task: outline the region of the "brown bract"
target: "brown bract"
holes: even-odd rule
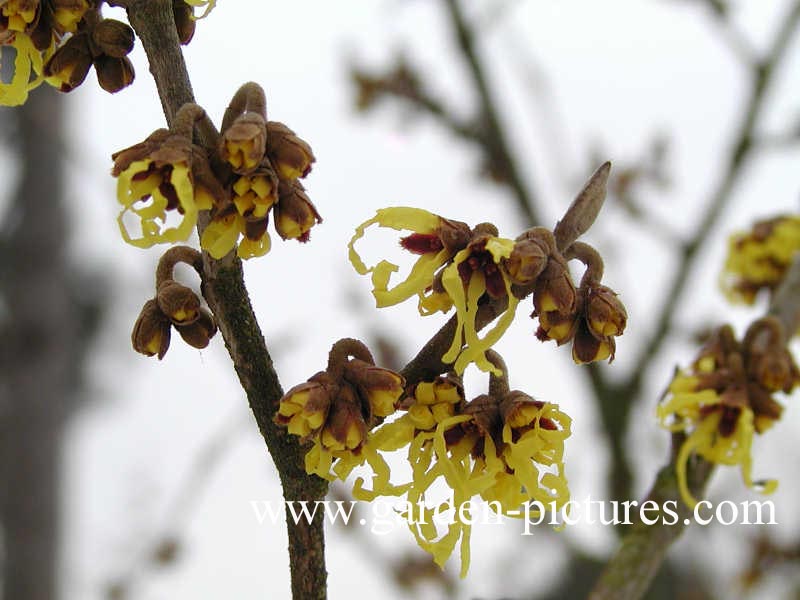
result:
[[[152,299],[146,302],[134,326],[131,339],[134,350],[147,356],[157,355],[159,360],[163,358],[169,348],[171,322],[160,309],[156,300]]]
[[[266,125],[267,129],[267,153],[281,179],[292,179],[303,178],[310,172],[315,159],[311,147],[284,124],[276,121],[268,121]]]

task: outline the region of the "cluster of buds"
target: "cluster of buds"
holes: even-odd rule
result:
[[[686,432],[687,436],[679,451],[676,468],[681,496],[691,508],[697,503],[687,486],[687,462],[693,452],[713,464],[740,465],[743,479],[748,488],[758,488],[763,493],[770,493],[778,486],[776,481],[753,481],[751,477],[751,447],[754,433],[763,433],[781,416],[782,406],[772,397],[776,392],[790,393],[800,382],[800,372],[786,346],[786,337],[780,322],[773,317],[765,317],[751,324],[741,341],[737,340],[729,325],[716,330],[690,368],[677,374],[670,385],[668,394],[658,407],[657,413],[662,425],[672,431]]]
[[[557,227],[558,235],[542,226],[530,229],[514,240],[498,237],[498,228],[486,222],[471,228],[465,223],[444,218],[422,209],[399,207],[378,210],[376,216],[358,226],[349,244],[349,259],[359,275],[371,274],[377,307],[393,305],[417,295],[419,313],[424,316],[456,309],[456,327],[451,345],[441,360],[452,364],[459,375],[471,362],[484,371],[499,373],[485,355],[511,325],[518,302],[533,294],[534,314],[541,324],[537,336],[542,340],[554,339],[560,345],[573,340],[573,358],[581,363],[614,358],[615,337],[623,333],[627,318],[625,309],[612,290],[600,284],[602,261],[594,248],[574,240],[595,216],[586,217],[582,203],[586,195],[596,206],[599,186],[603,194],[609,166],[605,164],[593,177],[586,189]],[[390,277],[400,268],[385,259],[368,268],[355,248],[355,244],[372,224],[411,233],[400,240],[401,247],[419,257],[404,280],[390,287]],[[573,258],[587,264],[587,270],[577,290],[566,263]],[[479,329],[497,317],[496,324],[483,336],[478,336]],[[571,229],[571,237],[562,234]]]
[[[98,12],[93,10],[86,13],[86,17],[80,23],[78,29],[57,49],[44,66],[44,78],[49,84],[63,92],[72,91],[84,81],[93,65],[100,87],[110,93],[115,93],[131,84],[134,79],[134,68],[127,56],[133,48],[135,39],[134,33],[130,26],[117,20],[101,18]]]
[[[402,376],[388,369],[375,366],[373,357],[363,343],[353,339],[343,339],[334,344],[329,355],[327,369],[314,375],[305,382],[290,389],[281,399],[275,419],[276,423],[286,426],[287,432],[313,444],[305,456],[306,471],[327,479],[345,478],[354,467],[366,461],[382,472],[387,472],[385,464],[367,444],[368,431],[396,410],[395,405],[402,395],[405,382]]]
[[[322,219],[306,194],[299,179],[308,175],[315,159],[309,145],[297,136],[283,123],[267,120],[264,92],[257,84],[250,83],[243,85],[233,98],[224,118],[218,148],[218,156],[225,170],[221,179],[228,193],[226,201],[215,204],[211,212],[211,219],[201,238],[201,246],[217,259],[232,251],[238,240],[238,255],[243,258],[263,255],[270,250],[270,238],[267,232],[270,214],[273,213],[275,229],[282,239],[295,239],[303,243],[309,239],[310,229]]]
[[[308,240],[311,227],[322,220],[297,179],[308,175],[314,158],[309,146],[283,124],[266,120],[264,92],[257,84],[247,83],[238,91],[226,113],[217,145],[209,149],[193,142],[194,127],[201,121],[206,135],[213,129],[202,108],[194,104],[184,105],[175,117],[172,128],[157,130],[142,142],[115,154],[112,175],[118,178],[117,196],[123,207],[118,220],[123,237],[127,242],[140,247],[148,247],[157,243],[173,243],[186,240],[197,224],[200,211],[209,211],[209,217],[201,232],[200,245],[218,260],[238,246],[237,253],[241,258],[261,256],[270,250],[270,239],[267,230],[269,215],[273,213],[277,232],[284,239]],[[131,216],[138,218],[138,227],[128,222]]]
[[[14,73],[9,83],[0,83],[0,105],[18,105],[25,102],[29,91],[44,81],[45,64],[53,55],[57,48],[64,40],[68,40],[68,34],[74,34],[86,26],[86,15],[97,16],[96,7],[87,0],[9,0],[0,4],[0,52],[3,46],[12,46],[15,50]]]
[[[176,246],[167,251],[160,260],[156,274],[156,296],[145,303],[135,324],[132,334],[132,343],[134,350],[147,356],[157,356],[160,361],[168,351],[173,326],[186,343],[193,347],[200,349],[206,348],[217,330],[215,320],[209,311],[201,306],[200,298],[192,289],[177,282],[172,278],[175,265],[179,262],[187,263],[201,273],[201,256],[197,251],[185,246]]]
[[[603,271],[602,259],[590,245],[580,242],[571,243],[564,256],[558,249],[553,234],[545,228],[534,228],[521,235],[507,266],[517,289],[532,289],[534,310],[531,316],[539,318],[539,326],[535,336],[542,341],[555,340],[559,346],[572,341],[572,358],[578,364],[614,358],[616,346],[615,338],[623,333],[627,322],[627,312],[614,291],[600,283]],[[578,287],[574,285],[566,261],[574,258],[583,263],[586,269]]]
[[[103,18],[101,12],[102,0],[4,0],[0,5],[0,52],[4,46],[14,47],[16,54],[13,77],[9,83],[0,83],[0,105],[19,105],[26,101],[29,91],[45,81],[63,92],[69,92],[82,83],[93,65],[100,86],[109,93],[115,93],[131,84],[134,78],[134,68],[127,56],[133,48],[135,36],[133,30],[126,24],[116,20]],[[196,19],[204,17],[215,7],[216,0],[172,0],[173,15],[180,43],[187,44],[194,36]],[[129,0],[104,0],[111,6],[127,7]],[[198,16],[194,14],[195,8],[204,8],[204,12]]]
[[[720,281],[723,291],[730,301],[748,304],[753,304],[759,292],[765,290],[774,291],[782,281],[794,255],[800,248],[800,216],[784,215],[755,223],[750,231],[737,233],[730,237],[728,253]]]
[[[410,387],[407,396],[398,406],[407,413],[393,422],[384,425],[370,436],[370,442],[380,450],[389,451],[408,445],[408,460],[412,469],[412,482],[396,488],[406,493],[409,511],[405,514],[412,532],[420,545],[432,554],[436,563],[443,566],[460,540],[461,574],[465,575],[469,565],[470,518],[451,520],[443,534],[435,525],[434,513],[445,509],[448,501],[435,507],[426,507],[426,493],[440,477],[453,492],[452,502],[459,515],[469,512],[469,502],[475,496],[481,496],[496,513],[519,517],[522,513],[521,506],[535,500],[548,507],[562,507],[570,498],[563,465],[564,440],[570,435],[571,420],[554,405],[535,400],[521,391],[509,391],[506,376],[490,375],[489,391],[466,403],[463,386],[455,373]],[[488,351],[489,359],[503,373],[506,367],[495,351]],[[413,514],[418,508],[425,514]]]
[[[186,343],[195,348],[202,349],[206,347],[217,332],[217,326],[211,313],[201,306],[200,299],[191,288],[181,284],[173,279],[173,272],[177,263],[186,263],[202,274],[202,259],[200,253],[187,246],[176,246],[166,251],[158,264],[156,272],[156,296],[145,303],[133,328],[131,339],[133,349],[146,356],[157,356],[160,361],[168,351],[173,326]]]
[[[126,242],[145,249],[157,243],[174,243],[186,240],[196,225],[199,211],[211,209],[215,202],[225,201],[225,193],[211,168],[207,151],[192,141],[195,122],[206,116],[204,110],[195,104],[187,104],[177,113],[172,128],[156,130],[142,142],[114,154],[112,175],[117,178],[117,196],[122,208],[118,220],[121,233]],[[126,221],[132,216],[138,220],[138,225]]]

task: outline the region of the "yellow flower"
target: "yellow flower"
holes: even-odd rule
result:
[[[265,217],[277,199],[277,188],[267,175],[259,174],[239,176],[232,187],[234,193],[233,201],[240,215],[244,216]]]
[[[549,506],[552,501],[561,508],[570,498],[563,470],[563,445],[570,432],[570,419],[554,405],[538,402],[519,392],[511,392],[499,405],[492,397],[482,396],[467,405],[463,405],[463,391],[439,377],[434,383],[419,383],[414,392],[414,402],[402,418],[385,426],[376,433],[375,440],[379,448],[388,450],[408,444],[408,460],[412,469],[412,480],[407,492],[408,505],[415,508],[404,515],[418,544],[432,555],[438,565],[443,566],[460,542],[461,576],[467,574],[470,558],[469,540],[471,529],[469,519],[462,521],[458,515],[469,512],[466,503],[480,495],[496,511],[514,516],[522,515],[520,508],[526,501],[537,500]],[[447,503],[425,506],[427,490],[441,477],[453,492],[452,501],[456,515],[443,530],[431,520]]]
[[[755,431],[753,410],[748,405],[735,405],[726,403],[723,397],[711,389],[697,390],[699,378],[679,372],[674,379],[669,389],[670,396],[657,407],[657,415],[663,426],[672,431],[683,431],[687,434],[676,459],[676,471],[680,493],[686,505],[693,509],[697,502],[689,489],[687,481],[687,464],[691,454],[695,453],[710,462],[731,466],[739,464],[745,486],[770,495],[777,487],[777,481],[773,480],[754,482],[751,473],[752,466],[751,449],[753,437]]]
[[[432,284],[436,271],[448,261],[455,253],[440,242],[437,233],[442,222],[442,218],[422,209],[403,207],[378,209],[375,217],[359,225],[348,246],[350,262],[360,275],[372,274],[373,293],[378,308],[397,304],[410,298],[416,294],[422,300],[425,290]],[[412,268],[407,278],[389,289],[389,281],[393,273],[399,270],[398,266],[385,260],[372,267],[367,267],[355,249],[355,243],[364,235],[367,228],[374,224],[396,230],[409,230],[419,235],[428,236],[431,243],[431,251],[423,252]]]
[[[6,21],[6,28],[11,31],[21,32],[25,32],[34,22],[40,9],[39,2],[24,1],[18,0],[9,0],[5,2],[0,10],[4,21]]]
[[[199,207],[196,203],[189,167],[186,163],[169,164],[158,166],[152,159],[146,159],[134,161],[118,175],[117,196],[123,209],[118,217],[119,228],[125,241],[137,247],[146,248],[158,243],[173,243],[186,240],[195,226]],[[141,235],[136,237],[130,233],[123,220],[130,211],[140,219]],[[183,215],[178,226],[166,227],[167,212],[174,210]]]
[[[391,306],[417,295],[419,313],[424,316],[455,307],[457,318],[457,327],[451,346],[442,358],[444,362],[454,363],[456,373],[462,373],[468,364],[474,362],[481,370],[499,372],[485,357],[485,352],[500,339],[513,320],[518,300],[511,292],[512,282],[501,263],[510,257],[515,245],[514,241],[497,237],[493,226],[483,225],[471,231],[466,224],[448,220],[421,209],[402,207],[379,209],[376,216],[358,226],[349,244],[349,258],[358,274],[372,274],[373,293],[378,307]],[[400,268],[386,259],[371,267],[366,266],[355,249],[355,244],[372,224],[397,230],[409,230],[414,232],[401,240],[401,245],[407,250],[420,256],[405,279],[390,288],[390,277]],[[508,298],[508,306],[492,329],[481,338],[478,334],[477,320],[478,304],[485,292],[492,298]]]
[[[14,47],[16,51],[13,75],[9,83],[0,82],[0,105],[15,106],[23,104],[27,99],[29,91],[41,84],[44,80],[42,75],[44,63],[52,53],[53,48],[44,53],[40,52],[34,45],[30,37],[22,33],[17,33],[10,45]]]
[[[236,212],[232,212],[222,217],[212,219],[201,235],[201,247],[208,252],[214,259],[220,259],[226,255],[233,249],[236,244],[240,234],[245,226],[243,217]],[[247,245],[244,251],[250,251],[250,245]]]
[[[454,368],[457,373],[462,373],[468,364],[473,362],[482,370],[500,375],[501,371],[486,358],[485,352],[497,342],[513,321],[519,300],[511,292],[511,282],[507,276],[498,266],[503,258],[508,258],[514,246],[514,241],[490,236],[485,242],[482,249],[476,249],[473,244],[458,253],[442,275],[442,285],[452,300],[456,309],[457,325],[453,341],[449,349],[441,359],[446,363],[454,362]],[[501,296],[501,290],[508,298],[508,306],[492,328],[481,338],[478,334],[476,323],[479,300],[487,290],[492,297]],[[473,266],[475,259],[479,261],[477,265]]]
[[[800,217],[791,215],[778,217],[756,223],[751,231],[737,233],[731,236],[725,265],[720,278],[720,285],[729,301],[748,304],[753,304],[760,289],[774,289],[782,280],[795,252],[800,250]]]

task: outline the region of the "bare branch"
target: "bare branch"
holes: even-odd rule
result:
[[[244,284],[241,261],[232,253],[218,262],[203,252],[204,294],[218,324],[256,421],[279,473],[285,498],[291,500],[318,500],[324,498],[328,487],[326,481],[306,473],[302,463],[305,450],[296,438],[275,424],[273,419],[283,392]],[[129,21],[145,49],[167,119],[170,124],[180,108],[194,99],[173,16],[171,0],[131,0],[127,6]],[[287,520],[293,597],[310,600],[325,598],[327,575],[325,568],[323,518],[321,512],[311,522]],[[214,140],[203,139],[203,143],[209,147]]]
[[[484,146],[493,169],[512,190],[519,210],[523,214],[528,225],[539,225],[543,223],[538,215],[538,200],[528,188],[516,163],[500,122],[495,102],[491,94],[484,68],[478,56],[476,48],[476,35],[467,22],[462,12],[459,0],[444,0],[462,56],[467,64],[480,105],[480,113],[486,130]]]

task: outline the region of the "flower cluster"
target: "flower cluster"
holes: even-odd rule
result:
[[[575,242],[570,248],[569,255],[585,263],[587,268],[577,290],[573,285],[564,260],[557,254],[551,253],[543,270],[537,279],[533,292],[534,316],[538,317],[539,325],[536,335],[542,341],[555,340],[559,346],[572,341],[572,358],[578,364],[614,358],[616,346],[615,338],[623,333],[627,322],[627,312],[614,291],[600,283],[603,268],[601,259],[595,250],[586,244]],[[551,248],[554,242],[548,230],[538,229],[528,233],[527,243]]]
[[[460,541],[461,575],[466,575],[470,561],[470,518],[454,518],[442,533],[436,526],[434,515],[446,508],[445,504],[427,507],[426,493],[436,480],[442,479],[453,492],[452,506],[460,517],[469,511],[469,503],[474,496],[481,496],[496,513],[519,517],[524,503],[537,500],[543,505],[561,507],[570,499],[563,463],[564,440],[570,435],[570,418],[554,405],[538,401],[519,391],[483,394],[468,402],[456,394],[464,391],[445,377],[431,382],[422,382],[415,387],[407,415],[384,426],[375,433],[375,443],[380,449],[382,440],[391,450],[403,436],[408,437],[408,458],[414,476],[406,491],[408,507],[423,507],[422,514],[406,513],[410,528],[420,546],[432,554],[436,563],[442,567]]]
[[[623,333],[627,318],[625,310],[613,291],[599,283],[602,272],[602,260],[591,247],[579,242],[572,243],[565,253],[558,249],[552,231],[542,227],[530,229],[514,240],[499,237],[495,226],[485,223],[474,227],[415,208],[398,207],[378,210],[376,216],[358,226],[349,246],[350,261],[358,273],[372,275],[373,294],[378,308],[392,305],[417,296],[419,313],[424,316],[456,309],[456,327],[451,346],[441,359],[446,363],[453,363],[456,373],[461,373],[472,362],[482,370],[499,373],[486,356],[486,351],[496,343],[512,323],[519,300],[533,294],[534,315],[541,323],[536,336],[541,340],[555,339],[559,345],[574,340],[573,355],[577,363],[614,358],[615,337]],[[355,244],[372,224],[397,230],[408,230],[413,232],[400,240],[401,247],[419,257],[404,280],[390,288],[390,277],[400,268],[385,259],[368,268],[355,248]],[[574,258],[586,263],[587,270],[578,290],[573,283],[566,261]],[[478,334],[480,328],[499,315],[496,324],[482,337]]]
[[[491,375],[489,392],[466,403],[462,382],[454,372],[409,386],[401,401],[403,379],[399,375],[373,366],[366,349],[353,345],[354,340],[343,340],[349,354],[367,356],[370,360],[333,358],[328,369],[289,391],[281,401],[275,421],[312,444],[305,457],[305,470],[327,478],[346,479],[356,466],[367,464],[373,472],[370,489],[360,477],[353,483],[353,496],[366,501],[381,495],[406,497],[408,526],[421,547],[432,554],[436,563],[443,566],[459,542],[463,577],[470,563],[470,518],[454,518],[442,533],[432,517],[445,509],[449,502],[428,506],[430,488],[440,479],[453,491],[452,506],[459,516],[469,512],[469,500],[480,495],[496,513],[520,517],[523,503],[537,499],[542,505],[562,507],[569,499],[563,461],[564,440],[569,436],[571,421],[557,406],[535,400],[520,391],[509,391],[505,376]],[[410,482],[393,483],[388,464],[381,454],[406,448],[412,475]],[[372,427],[397,410],[406,413],[370,432]],[[506,367],[493,350],[488,357],[502,374]]]
[[[199,211],[211,209],[215,202],[225,198],[222,188],[211,169],[206,151],[192,141],[193,123],[204,115],[202,109],[194,105],[186,105],[180,111],[171,130],[163,129],[156,130],[142,142],[114,154],[112,175],[117,178],[117,198],[122,207],[118,220],[121,233],[126,242],[145,249],[157,243],[174,243],[186,240],[194,229]],[[127,222],[131,215],[138,220],[138,224]],[[167,220],[174,215],[177,223]]]
[[[800,249],[800,217],[793,215],[784,215],[756,223],[749,232],[742,232],[732,235],[729,241],[728,255],[720,279],[720,284],[727,298],[732,302],[753,304],[759,292],[764,289],[772,291],[781,283],[794,254]]]
[[[771,493],[777,486],[777,481],[753,481],[751,474],[751,447],[754,433],[763,433],[781,416],[782,407],[772,396],[777,392],[790,393],[800,382],[800,371],[785,346],[786,340],[782,326],[774,317],[766,317],[752,323],[740,343],[729,326],[724,326],[714,333],[689,369],[676,374],[665,398],[657,408],[657,414],[663,426],[672,431],[683,431],[688,434],[679,451],[676,468],[681,495],[688,506],[693,507],[696,503],[687,483],[687,462],[693,453],[712,463],[740,466],[744,482],[750,488],[756,488],[765,493]]]
[[[172,273],[176,262],[186,262],[200,272],[201,258],[198,252],[186,246],[177,246],[165,253],[159,264],[156,277],[156,296],[145,303],[135,324],[132,334],[132,343],[134,350],[147,356],[157,356],[160,361],[168,351],[172,326],[176,329],[185,342],[191,346],[200,349],[206,348],[217,330],[215,321],[210,312],[201,306],[200,299],[194,291],[172,279]]]
[[[366,347],[358,340],[344,339],[335,343],[330,352],[327,369],[316,374],[303,383],[292,388],[281,398],[275,421],[287,427],[287,432],[313,444],[305,456],[306,471],[327,479],[346,478],[353,468],[366,461],[388,481],[388,467],[367,442],[369,430],[384,418],[395,412],[395,404],[403,393],[404,378],[393,371],[375,366],[374,360]]]
[[[131,84],[134,78],[134,69],[127,56],[133,48],[135,34],[127,24],[111,19],[105,19],[100,15],[99,3],[91,0],[9,0],[0,6],[0,46],[12,46],[16,53],[13,75],[9,83],[0,83],[0,104],[17,105],[25,102],[29,91],[45,81],[63,92],[70,91],[82,83],[91,68],[95,68],[99,84],[106,91],[114,93]]]
[[[170,130],[157,130],[143,142],[112,155],[115,162],[112,173],[118,180],[117,196],[123,207],[118,219],[123,238],[134,246],[147,247],[157,243],[173,243],[186,240],[196,226],[200,211],[209,210],[209,221],[201,233],[200,245],[214,258],[221,258],[236,248],[240,258],[249,258],[266,254],[271,244],[267,229],[270,213],[274,215],[275,228],[283,239],[308,240],[311,227],[322,220],[298,180],[310,172],[314,157],[309,146],[282,123],[267,121],[263,89],[250,82],[237,91],[227,111],[217,146],[210,150],[193,142],[195,123],[206,118],[204,111],[196,105],[187,104],[178,113]],[[131,224],[131,215],[138,221]]]

